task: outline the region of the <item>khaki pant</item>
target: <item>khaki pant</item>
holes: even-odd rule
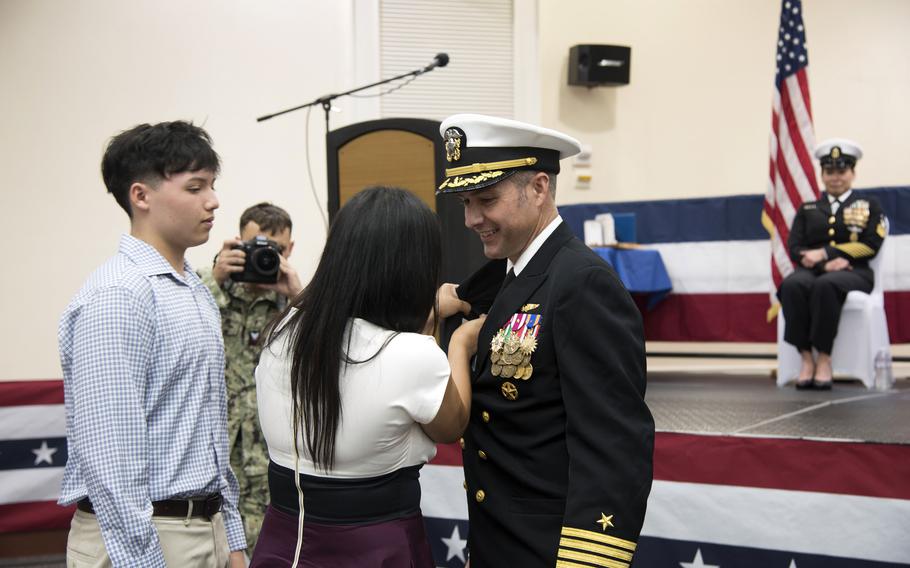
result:
[[[151,517],[157,532],[167,567],[210,568],[222,568],[228,566],[230,553],[222,516],[219,512],[210,521],[200,517],[187,519],[174,517]],[[67,545],[67,568],[111,568],[112,565],[107,553],[96,517],[92,514],[77,510],[72,520]]]

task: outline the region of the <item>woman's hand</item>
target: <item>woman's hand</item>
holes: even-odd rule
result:
[[[456,329],[451,338],[450,343],[450,349],[453,345],[460,349],[463,349],[466,355],[470,357],[475,354],[477,350],[478,338],[480,330],[486,318],[486,315],[482,315],[474,320],[464,322]]]

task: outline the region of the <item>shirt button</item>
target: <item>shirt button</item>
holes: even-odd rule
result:
[[[487,455],[485,451],[481,450],[478,451],[478,455],[481,459],[485,460],[487,459]]]
[[[459,444],[462,449],[465,449],[465,441],[463,437],[459,439]]]
[[[490,420],[491,416],[489,412],[485,411],[483,411],[481,415],[482,417],[483,422],[487,423],[491,421]]]
[[[478,490],[475,494],[475,498],[478,503],[480,503],[484,501],[486,496],[484,491],[482,490]]]

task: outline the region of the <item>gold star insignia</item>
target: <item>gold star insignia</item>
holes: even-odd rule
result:
[[[602,530],[605,532],[608,527],[612,527],[614,526],[612,522],[613,515],[607,516],[602,512],[601,514],[601,518],[595,522],[602,525]]]

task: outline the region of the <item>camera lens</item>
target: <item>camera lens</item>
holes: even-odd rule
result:
[[[253,251],[250,261],[253,268],[260,274],[264,276],[269,276],[277,273],[280,266],[280,258],[277,252],[271,248],[265,247]]]

